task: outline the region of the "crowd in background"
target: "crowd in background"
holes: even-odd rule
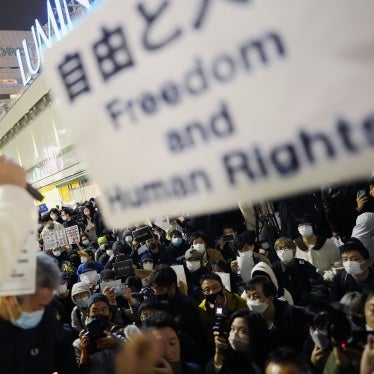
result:
[[[75,352],[75,360],[81,373],[112,373],[124,347],[147,330],[159,345],[159,366],[153,372],[193,373],[271,373],[275,365],[293,368],[300,373],[332,373],[359,372],[361,359],[369,332],[374,330],[374,275],[372,267],[374,256],[374,180],[356,184],[323,188],[319,191],[265,204],[239,204],[238,209],[223,213],[192,217],[187,215],[170,218],[159,225],[148,221],[118,229],[106,228],[105,221],[94,198],[74,208],[56,207],[40,217],[39,241],[41,249],[55,260],[60,270],[62,280],[50,305]],[[46,250],[42,239],[53,232],[78,225],[80,237],[74,244]],[[174,269],[175,264],[183,266],[186,282],[181,281]],[[136,232],[149,232],[144,240],[138,238]],[[130,265],[125,276],[120,267]],[[126,373],[126,369],[120,365],[118,370]]]

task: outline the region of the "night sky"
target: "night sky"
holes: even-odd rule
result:
[[[46,13],[47,15],[47,0],[1,0],[0,19],[0,30],[29,30],[34,23],[34,20],[37,18],[43,26],[47,20]]]

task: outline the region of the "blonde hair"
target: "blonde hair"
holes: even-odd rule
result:
[[[285,237],[281,237],[277,239],[274,245],[274,249],[276,250],[280,248],[281,247],[286,247],[292,249],[296,249],[296,245],[292,239]]]

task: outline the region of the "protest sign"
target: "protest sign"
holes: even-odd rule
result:
[[[79,146],[77,152],[87,165],[88,171],[101,190],[101,207],[109,225],[118,226],[125,222],[185,211],[194,214],[224,210],[232,207],[240,201],[274,198],[369,174],[373,166],[374,122],[372,91],[374,80],[373,21],[374,1],[363,0],[358,4],[352,0],[256,1],[245,0],[187,1],[123,1],[109,0],[100,4],[66,37],[45,54],[45,70],[50,81],[54,82],[53,93],[58,99],[60,117],[73,134]],[[106,165],[117,165],[119,160],[127,160],[131,165],[130,173],[114,173]],[[89,132],[90,142],[82,141]]]
[[[113,268],[115,272],[116,279],[128,276],[133,274],[134,273],[133,266],[133,261],[131,260],[123,260],[125,261],[121,261],[113,263]]]
[[[66,236],[67,234],[67,239],[69,244],[75,244],[75,243],[80,241],[79,229],[77,225],[76,225],[69,227],[65,228]]]

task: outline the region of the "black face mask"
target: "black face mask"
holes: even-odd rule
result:
[[[215,294],[213,294],[205,295],[205,299],[211,304],[215,304],[216,300],[218,296],[222,296],[223,298],[224,294],[223,291],[221,291]]]
[[[148,250],[153,251],[156,249],[157,249],[157,244],[155,243],[151,243],[147,244],[147,246]]]

